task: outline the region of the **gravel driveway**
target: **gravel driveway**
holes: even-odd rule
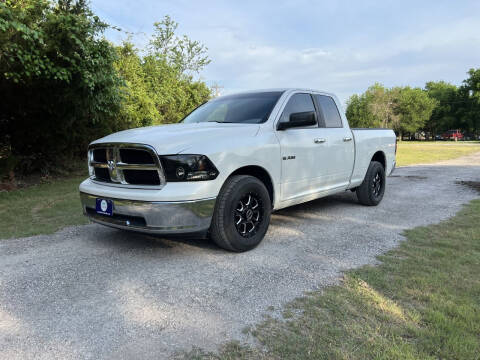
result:
[[[478,196],[472,189],[454,183],[458,180],[480,181],[480,153],[432,166],[400,167],[388,180],[385,198],[377,208],[358,205],[354,193],[348,192],[279,211],[273,217],[270,229],[263,243],[256,249],[248,253],[234,254],[220,250],[207,241],[197,240],[173,241],[106,228],[99,225],[90,225],[67,228],[52,235],[0,241],[0,359],[163,359],[174,351],[197,346],[213,350],[216,344],[233,338],[244,340],[241,329],[258,321],[272,304],[276,310],[283,304],[306,291],[316,289],[335,282],[343,270],[375,262],[375,256],[392,248],[402,239],[401,230],[440,221],[455,214],[463,204]]]

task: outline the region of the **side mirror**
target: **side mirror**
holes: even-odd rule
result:
[[[300,127],[312,126],[317,124],[316,120],[315,111],[309,111],[307,112],[302,112],[294,113],[290,114],[289,121],[287,122],[279,122],[277,126],[277,130],[285,130],[289,128]]]

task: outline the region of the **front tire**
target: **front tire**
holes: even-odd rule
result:
[[[360,203],[364,205],[371,206],[375,206],[379,204],[383,198],[385,190],[386,181],[385,170],[382,164],[376,161],[372,161],[369,166],[363,182],[356,190],[357,197]]]
[[[238,252],[247,251],[254,248],[261,242],[264,237],[269,225],[271,212],[271,200],[268,192],[264,184],[256,177],[244,175],[236,175],[227,179],[221,190],[217,199],[210,229],[210,235],[212,240],[219,246],[227,250]]]

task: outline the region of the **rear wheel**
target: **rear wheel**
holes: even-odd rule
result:
[[[356,190],[357,197],[360,203],[364,205],[371,206],[375,206],[379,204],[383,198],[385,190],[386,180],[384,166],[383,168],[382,164],[376,161],[372,161],[369,166],[363,182]]]
[[[269,225],[271,210],[271,201],[267,190],[264,184],[254,176],[238,175],[228,179],[223,186],[217,199],[214,213],[210,230],[210,235],[213,241],[219,246],[227,250],[239,252],[250,250],[259,244],[265,235]]]

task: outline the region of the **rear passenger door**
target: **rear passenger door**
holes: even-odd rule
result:
[[[319,114],[319,125],[321,128],[321,137],[327,140],[323,149],[322,163],[318,165],[326,172],[322,176],[324,183],[322,187],[324,191],[336,188],[347,187],[349,183],[354,163],[354,142],[352,133],[347,124],[343,124],[342,118],[334,99],[327,95],[315,94],[313,95]]]

